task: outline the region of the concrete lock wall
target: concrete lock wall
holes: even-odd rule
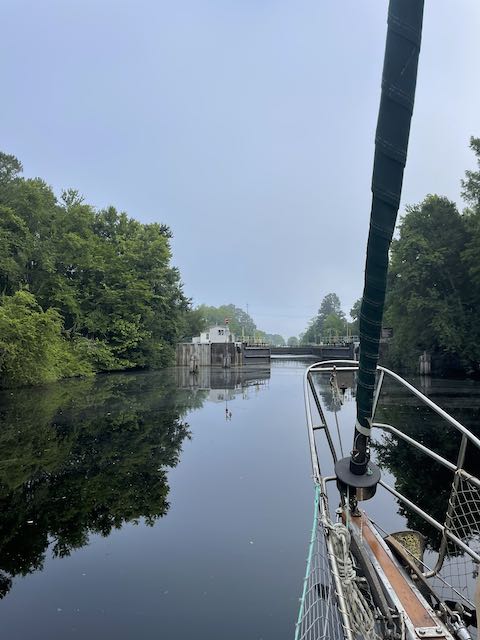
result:
[[[235,367],[245,365],[270,365],[270,349],[266,347],[247,346],[233,343],[214,343],[210,344],[188,343],[181,343],[177,345],[176,356],[176,362],[177,366],[188,367],[191,371],[206,366]]]
[[[223,367],[228,366],[238,366],[242,364],[242,349],[233,343],[211,343],[211,359],[210,364],[214,366],[219,366]]]
[[[247,365],[263,365],[266,363],[270,363],[271,352],[269,347],[249,346],[245,346],[243,350],[243,363]]]
[[[345,345],[308,345],[296,347],[271,347],[271,353],[275,355],[311,355],[316,357],[320,360],[335,359],[353,359],[354,351],[354,347],[352,343]]]
[[[181,343],[177,345],[176,354],[176,362],[178,366],[188,367],[191,369],[210,365],[210,344],[204,344]]]

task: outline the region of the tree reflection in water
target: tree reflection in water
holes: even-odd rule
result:
[[[201,406],[207,392],[200,390],[178,389],[171,375],[161,372],[157,374],[117,374],[86,381],[73,381],[33,390],[29,389],[1,393],[0,434],[0,598],[9,592],[14,577],[42,569],[48,546],[55,557],[63,557],[86,544],[91,534],[106,536],[126,523],[137,523],[141,517],[150,526],[169,509],[167,471],[178,463],[183,440],[189,437],[189,426],[182,419],[187,410]]]
[[[445,521],[445,515],[452,486],[453,473],[440,464],[394,435],[382,435],[375,430],[376,439],[372,443],[372,449],[376,452],[379,463],[394,475],[396,489],[441,523]],[[387,385],[382,393],[375,421],[391,424],[433,451],[455,464],[457,457],[461,438],[459,432],[452,428],[439,416],[425,406],[414,400],[413,396],[403,397]],[[449,398],[446,394],[437,402],[476,435],[480,436],[480,429],[478,424],[479,408],[478,398],[456,396]],[[405,507],[399,501],[399,513],[406,517],[408,527],[419,531],[426,536],[428,548],[438,550],[441,534],[421,517]],[[479,450],[468,444],[464,468],[477,475],[480,464]]]
[[[447,506],[452,487],[453,473],[443,466],[396,436],[374,429],[371,447],[379,464],[393,475],[395,488],[438,521],[444,523]],[[433,451],[455,464],[461,439],[460,434],[439,416],[398,385],[385,379],[376,415],[375,421],[391,424]],[[430,387],[422,389],[424,393],[433,396],[432,400],[444,408],[476,435],[480,437],[480,395],[477,387],[466,381],[447,381],[430,379]],[[328,381],[328,374],[323,374],[316,382],[323,406],[328,412],[338,414],[342,404],[354,401],[356,380],[354,375],[346,372],[337,372],[337,385],[343,394],[341,404]],[[442,534],[421,517],[398,502],[400,514],[405,517],[409,528],[419,531],[426,537],[428,548],[438,550]],[[468,444],[464,468],[476,476],[480,468],[480,451]],[[480,503],[475,502],[466,509],[465,530],[477,531],[479,523],[475,521],[480,510]],[[331,434],[335,442],[340,440],[336,435],[333,421],[330,417]],[[458,553],[460,549],[454,545],[454,550],[449,549],[450,555]],[[350,424],[346,421],[347,430],[342,433],[350,435]]]

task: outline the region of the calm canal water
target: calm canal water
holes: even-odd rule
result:
[[[87,381],[71,381],[42,388],[0,393],[0,617],[3,634],[8,640],[83,638],[163,638],[167,639],[292,640],[312,520],[313,494],[304,415],[302,380],[306,361],[273,360],[271,369],[243,372],[203,369],[195,386],[187,370],[176,369],[151,373],[114,374]],[[429,392],[465,422],[478,421],[480,384],[435,380]],[[372,503],[372,515],[381,514],[387,526],[406,525],[396,503],[378,495]],[[354,403],[350,388],[342,408],[344,449],[349,452]],[[403,407],[400,417],[424,429],[424,418],[396,396],[393,412]],[[403,463],[401,481],[416,491],[415,466],[409,471]],[[385,458],[394,482],[398,471],[388,458],[389,450],[374,453]],[[386,414],[391,411],[393,391],[380,409]],[[326,385],[324,393],[330,418],[333,410]]]

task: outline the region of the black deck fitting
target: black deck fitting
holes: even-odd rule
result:
[[[355,475],[350,469],[351,458],[347,457],[337,461],[335,465],[335,474],[337,478],[337,486],[340,492],[344,495],[348,493],[351,497],[355,496],[358,501],[367,500],[371,498],[375,495],[377,486],[380,480],[381,474],[379,467],[369,460],[366,473],[362,475]]]

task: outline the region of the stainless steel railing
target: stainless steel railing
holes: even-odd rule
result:
[[[458,495],[459,484],[464,480],[476,490],[480,491],[480,480],[475,476],[467,472],[464,467],[467,444],[474,447],[480,451],[480,439],[472,433],[463,425],[412,385],[394,372],[382,366],[377,366],[378,374],[373,406],[372,428],[392,434],[454,473],[450,498],[446,507],[444,522],[440,522],[396,489],[381,479],[379,484],[409,509],[413,511],[441,533],[441,541],[437,559],[434,568],[424,573],[425,577],[431,577],[439,572],[442,567],[446,555],[449,539],[476,562],[480,564],[480,554],[455,533],[455,506]],[[392,425],[374,421],[385,378],[390,378],[406,389],[430,409],[440,416],[452,429],[462,434],[456,462],[450,461]],[[314,431],[321,429],[324,431],[333,460],[337,461],[337,453],[313,379],[313,374],[333,372],[334,367],[337,372],[346,371],[354,372],[358,370],[358,362],[349,360],[331,360],[313,364],[307,369],[304,380],[305,404],[313,475],[316,483],[323,485],[323,482]],[[319,425],[314,424],[312,398],[320,420]],[[472,513],[472,518],[476,518],[476,511]],[[480,507],[480,502],[475,508]],[[480,521],[480,510],[478,516]]]

